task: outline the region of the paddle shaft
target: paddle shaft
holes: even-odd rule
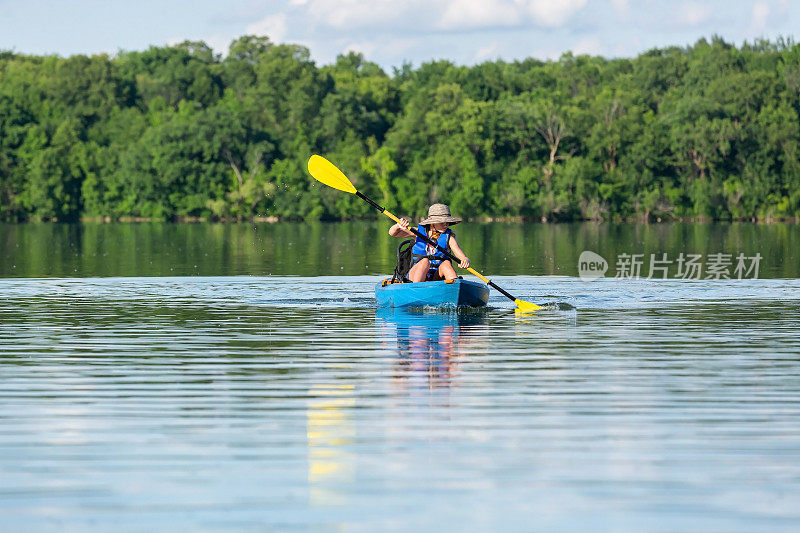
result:
[[[412,227],[408,227],[408,230],[421,239],[441,252],[449,259],[457,263],[461,261],[447,250],[441,247],[435,242]],[[469,266],[466,270],[468,271],[511,300],[516,302],[518,299]],[[355,194],[385,215],[396,222],[400,224],[400,219],[390,212],[369,198],[359,191],[356,191]]]

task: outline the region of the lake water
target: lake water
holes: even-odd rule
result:
[[[0,225],[0,530],[403,531],[797,531],[800,520],[800,288],[796,225],[461,225],[458,237],[478,268],[514,295],[530,301],[568,304],[530,316],[515,316],[512,303],[494,291],[487,310],[401,312],[375,309],[372,286],[392,267],[395,242],[381,235],[388,223],[298,225]],[[710,254],[732,254],[729,276],[735,278],[735,255],[761,256],[758,279],[706,279]],[[647,279],[649,254],[676,260],[681,253],[703,255],[702,279],[678,279],[676,263],[670,264],[665,279]],[[578,257],[583,250],[593,250],[609,262],[607,277],[589,282],[578,277]],[[620,254],[645,255],[641,277],[615,279]]]

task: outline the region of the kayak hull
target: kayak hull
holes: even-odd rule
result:
[[[449,283],[445,281],[437,281],[416,283],[376,284],[375,291],[378,307],[405,308],[432,307],[447,307],[451,308],[467,306],[472,307],[482,307],[487,304],[489,297],[489,288],[484,284],[468,280],[456,279]]]

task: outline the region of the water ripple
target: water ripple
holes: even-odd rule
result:
[[[800,281],[703,282],[604,280],[588,283],[565,277],[499,277],[495,282],[524,299],[568,302],[578,309],[516,318],[511,303],[495,293],[486,312],[410,313],[375,309],[372,292],[377,277],[112,278],[0,280],[0,530],[104,530],[111,523],[127,525],[122,529],[431,530],[752,530],[793,531],[800,519]]]

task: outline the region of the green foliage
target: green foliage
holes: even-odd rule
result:
[[[175,219],[179,218],[246,219],[271,216],[286,219],[354,219],[378,216],[368,205],[321,186],[308,176],[304,165],[312,153],[322,153],[343,169],[359,190],[401,215],[422,216],[431,202],[447,202],[460,217],[519,216],[546,220],[711,218],[720,220],[800,217],[800,46],[790,40],[760,41],[736,47],[715,36],[689,47],[656,49],[627,60],[565,54],[556,61],[488,62],[469,67],[438,60],[413,68],[408,63],[389,75],[358,53],[343,54],[331,65],[317,67],[303,46],[273,43],[267,37],[243,36],[232,43],[224,59],[200,41],[108,56],[39,57],[0,52],[0,220],[73,220],[81,217]]]

